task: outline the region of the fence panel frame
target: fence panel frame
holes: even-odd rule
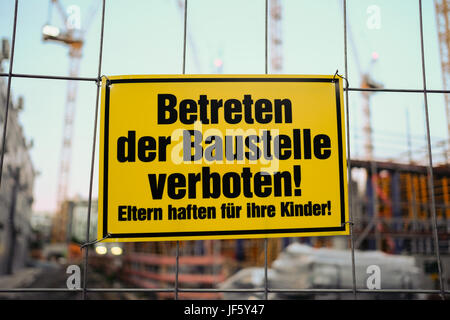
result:
[[[425,63],[422,6],[422,0],[418,0],[419,9],[421,61],[423,84],[423,89],[410,89],[368,88],[350,87],[348,79],[347,18],[347,0],[342,0],[343,13],[345,76],[341,77],[346,80],[345,99],[347,134],[347,172],[349,184],[349,222],[350,233],[349,238],[351,254],[352,274],[352,289],[277,289],[269,288],[268,279],[268,238],[264,238],[264,287],[260,289],[216,289],[180,288],[178,279],[179,273],[180,241],[176,241],[176,260],[174,288],[89,288],[87,284],[88,276],[89,242],[89,235],[95,160],[95,155],[100,88],[102,79],[102,68],[105,16],[106,0],[102,0],[101,27],[97,77],[78,77],[31,74],[19,74],[13,72],[18,9],[19,0],[15,0],[14,9],[14,17],[11,48],[10,52],[9,69],[8,73],[0,73],[0,77],[7,77],[7,86],[5,116],[2,131],[2,147],[0,157],[0,191],[2,182],[4,154],[11,94],[11,84],[13,78],[25,78],[72,81],[84,81],[96,83],[97,87],[95,106],[93,138],[92,145],[87,217],[86,244],[82,246],[84,250],[82,289],[52,288],[0,288],[0,293],[45,293],[66,292],[81,293],[84,300],[89,292],[111,292],[150,293],[165,292],[174,293],[174,299],[178,300],[180,292],[216,292],[263,293],[266,301],[269,293],[352,293],[354,298],[357,299],[357,293],[410,293],[439,294],[444,301],[446,294],[450,294],[450,290],[445,290],[442,269],[442,263],[440,255],[434,190],[433,163],[431,145],[428,100],[428,94],[439,93],[449,94],[450,90],[433,90],[427,89]],[[435,256],[438,268],[439,286],[438,290],[412,289],[356,289],[355,254],[353,228],[353,219],[351,181],[351,170],[349,105],[348,91],[363,92],[423,93],[427,140],[427,154],[428,158],[427,173],[429,192],[431,196],[430,202]],[[182,74],[186,74],[186,61],[188,0],[184,0]],[[265,0],[265,74],[269,74],[268,57],[269,43],[268,25],[269,15],[269,0]]]

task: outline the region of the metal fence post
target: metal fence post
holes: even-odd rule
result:
[[[187,36],[187,10],[188,0],[184,0],[184,12],[183,35],[183,39],[182,70],[182,74],[185,75],[186,73],[186,58]],[[174,292],[175,292],[174,299],[178,301],[179,285],[179,257],[180,241],[176,241],[176,260],[175,271]]]
[[[344,36],[345,78],[346,82],[345,99],[345,103],[347,131],[347,154],[348,186],[349,217],[350,219],[349,225],[350,235],[351,257],[352,265],[352,291],[355,300],[357,297],[356,288],[355,255],[354,241],[353,230],[353,223],[354,219],[353,217],[352,194],[352,172],[351,168],[350,137],[350,125],[349,114],[348,81],[348,63],[347,40],[347,4],[346,0],[343,0],[343,10]]]
[[[264,238],[264,299],[268,301],[268,238]],[[268,7],[268,0],[265,0],[265,73],[267,76],[268,72],[268,14],[269,16]]]
[[[6,137],[8,118],[10,101],[11,89],[12,74],[14,58],[15,45],[16,33],[17,22],[18,4],[18,0],[15,0],[14,19],[13,28],[12,41],[10,57],[10,60],[8,76],[7,93],[6,97],[5,116],[5,120],[3,125],[2,140],[2,144],[0,160],[0,190],[1,188],[2,176],[3,172],[3,168],[4,156],[6,144]]]
[[[104,29],[105,7],[105,0],[103,0],[102,3],[101,31],[100,38],[99,61],[97,77],[97,84],[96,99],[94,121],[94,127],[91,158],[90,179],[89,185],[88,208],[87,216],[86,239],[87,244],[90,240],[90,224],[91,210],[92,198],[93,180],[95,161],[95,152],[96,144],[97,128],[98,112],[99,102],[99,98],[101,83],[101,69],[102,65],[103,43]],[[83,281],[83,299],[87,299],[87,278],[88,258],[89,246],[85,246],[84,258]]]
[[[440,289],[440,295],[443,300],[445,299],[444,285],[441,267],[441,262],[439,246],[439,242],[437,228],[437,222],[435,202],[434,186],[433,167],[431,144],[431,137],[429,120],[428,103],[426,88],[426,80],[425,61],[424,44],[423,27],[422,2],[423,1],[419,0],[420,35],[421,57],[422,68],[422,72],[424,95],[424,104],[426,123],[427,150],[428,156],[428,165],[427,169],[428,173],[428,192],[430,193],[431,199],[430,199],[433,232],[435,251],[438,269]]]

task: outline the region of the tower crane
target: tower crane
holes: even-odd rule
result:
[[[80,7],[72,5],[65,10],[58,0],[50,0],[48,20],[42,29],[42,38],[45,42],[50,41],[65,45],[69,50],[69,74],[70,78],[78,76],[84,41],[84,34],[87,29],[81,30]],[[68,189],[70,174],[70,168],[72,148],[72,141],[76,106],[77,88],[77,81],[72,80],[68,80],[63,125],[63,134],[58,177],[56,205],[56,211],[60,210],[62,204],[67,198]],[[61,28],[51,24],[52,20],[52,11],[55,6],[63,23]],[[90,18],[86,24],[88,25],[92,19],[96,8],[92,8]]]
[[[274,73],[281,73],[283,68],[282,45],[282,28],[281,30],[282,11],[281,0],[270,0],[269,4],[270,26],[270,40],[271,72]],[[188,32],[187,36],[189,45],[191,46],[192,55],[197,72],[201,74],[201,64],[198,57],[197,50],[197,44],[191,33]],[[175,0],[181,17],[183,18],[184,12],[184,0]],[[214,64],[221,74],[222,63],[224,62],[219,58],[214,61]]]
[[[363,146],[364,152],[364,157],[366,161],[370,162],[370,169],[372,173],[371,180],[371,184],[372,190],[371,194],[372,200],[372,207],[373,215],[371,220],[356,240],[355,244],[356,249],[366,237],[373,228],[374,228],[376,248],[381,249],[381,237],[380,232],[382,228],[382,225],[379,220],[379,205],[378,201],[380,191],[378,186],[377,177],[377,167],[374,158],[373,131],[371,123],[371,119],[370,96],[375,93],[371,91],[361,91],[362,99],[363,127],[364,144]],[[364,69],[362,68],[358,51],[349,21],[347,21],[348,30],[347,30],[348,38],[354,54],[354,60],[357,73],[360,79],[360,87],[364,89],[373,89],[382,88],[382,84],[378,83],[371,77],[372,69],[379,57],[377,52],[373,52],[371,55],[371,59],[368,67]],[[388,243],[392,243],[388,237]]]
[[[270,0],[270,6],[269,10],[270,18],[270,42],[271,64],[271,73],[281,73],[283,68],[282,43],[282,8],[280,0]]]
[[[362,109],[364,117],[363,120],[364,146],[365,156],[367,160],[372,161],[374,157],[373,150],[374,150],[373,143],[373,137],[372,135],[373,131],[371,123],[370,97],[374,92],[366,91],[362,91]],[[370,64],[368,69],[365,73],[360,71],[361,84],[361,88],[367,89],[371,89],[382,88],[381,84],[377,83],[370,77],[370,73],[373,66],[378,58],[378,54],[375,52],[373,52],[371,58]]]

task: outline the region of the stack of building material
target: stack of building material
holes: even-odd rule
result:
[[[294,243],[285,248],[273,263],[268,273],[268,288],[276,289],[352,289],[353,285],[351,251],[326,248],[315,248],[298,243]],[[379,251],[363,251],[355,250],[355,272],[357,289],[416,289],[420,288],[423,278],[415,263],[414,257],[386,254]],[[264,268],[249,268],[240,271],[222,284],[220,288],[264,288]],[[271,293],[271,298],[349,298],[352,293],[323,293],[319,294],[295,293],[279,293]],[[239,293],[227,298],[248,298],[252,295]],[[369,293],[363,298],[373,298],[378,296]],[[389,298],[402,297],[397,294],[389,296]]]

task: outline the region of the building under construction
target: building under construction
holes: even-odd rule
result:
[[[436,262],[434,258],[434,249],[431,206],[426,166],[404,164],[389,162],[375,162],[376,171],[372,171],[375,164],[361,160],[352,160],[352,168],[366,175],[363,184],[353,181],[352,206],[354,217],[355,248],[360,250],[381,251],[390,254],[411,256],[416,257],[418,266],[428,279],[436,279]],[[214,287],[239,270],[244,268],[264,265],[263,239],[244,239],[242,240],[220,240],[186,241],[180,242],[180,258],[179,263],[183,266],[178,277],[180,287],[197,287],[201,288]],[[120,269],[112,270],[113,266],[110,260],[118,258],[110,255],[92,257],[93,266],[106,268],[111,272],[118,272],[122,280],[132,285],[150,288],[173,287],[175,280],[176,242],[125,243]],[[450,167],[445,164],[434,169],[434,189],[440,251],[444,261],[450,261],[449,225],[450,211]],[[294,242],[298,242],[318,248],[324,247],[328,248],[345,249],[349,247],[348,239],[343,237],[312,237],[310,238],[273,238],[268,240],[268,264],[275,260],[285,247]],[[200,294],[196,293],[181,293],[183,298],[217,298],[222,296],[218,293]],[[160,293],[160,298],[172,298],[174,293]],[[449,270],[443,269],[449,279]]]
[[[1,179],[0,208],[0,274],[11,274],[16,270],[22,268],[28,263],[30,246],[33,239],[33,235],[30,223],[32,210],[34,183],[36,172],[31,157],[30,150],[33,144],[25,136],[24,129],[20,122],[20,115],[24,108],[24,101],[22,97],[13,100],[10,96],[8,119],[8,132],[5,143],[3,170]],[[5,80],[0,78],[0,124],[4,124],[6,120],[4,116],[7,98],[7,86]],[[4,40],[0,45],[0,72],[3,72],[2,62],[9,59],[8,50],[8,41]]]
[[[432,237],[432,218],[430,189],[428,181],[427,167],[425,166],[387,162],[377,162],[373,165],[366,161],[352,161],[352,167],[363,169],[367,177],[365,190],[356,196],[356,201],[353,203],[358,227],[356,231],[359,235],[357,245],[367,249],[376,249],[391,253],[402,253],[415,254],[420,253],[430,254],[434,252]],[[450,226],[448,222],[450,211],[450,194],[449,190],[450,168],[447,163],[433,169],[434,177],[434,184],[431,188],[434,192],[440,248],[442,252],[449,252],[449,246],[448,231]]]

